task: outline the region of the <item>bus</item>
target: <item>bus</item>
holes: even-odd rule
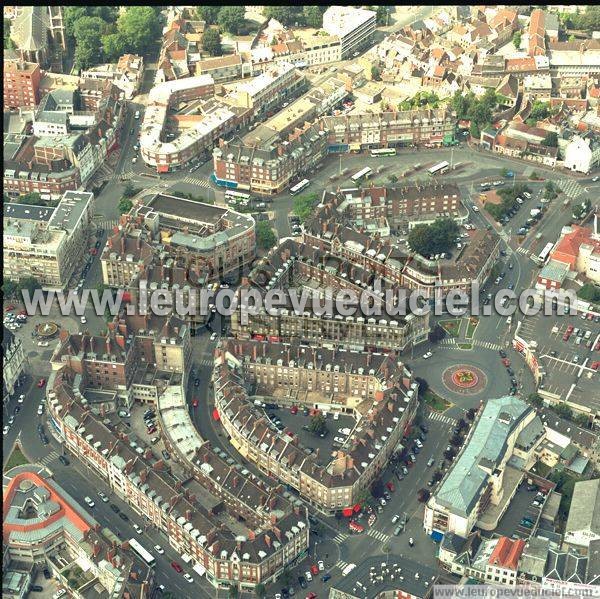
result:
[[[290,195],[294,195],[300,192],[309,186],[310,182],[308,179],[304,179],[297,184],[290,188]]]
[[[371,157],[390,156],[396,156],[397,152],[396,148],[384,148],[380,149],[375,149],[371,150],[370,155],[371,153]]]
[[[550,242],[545,245],[545,246],[541,253],[537,256],[532,256],[532,260],[538,265],[543,266],[547,261],[554,244]]]
[[[228,189],[225,192],[225,199],[248,200],[251,198],[250,194],[240,192]]]
[[[442,174],[446,172],[447,171],[449,167],[449,163],[446,161],[444,161],[440,163],[435,165],[429,169],[428,168],[428,173],[430,176],[434,176],[438,174]]]
[[[129,540],[129,544],[132,550],[149,566],[155,565],[155,558],[145,549],[141,545],[136,539],[133,538]]]
[[[364,178],[368,178],[372,173],[372,169],[368,167],[366,167],[361,170],[352,176],[351,179],[354,183],[357,183]]]

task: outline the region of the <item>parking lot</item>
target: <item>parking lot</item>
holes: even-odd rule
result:
[[[301,408],[294,414],[287,408],[282,408],[276,409],[265,409],[265,412],[272,422],[278,418],[281,422],[278,428],[283,431],[289,431],[298,436],[301,446],[307,449],[309,454],[318,453],[317,461],[324,465],[329,463],[332,451],[341,447],[341,443],[336,443],[335,439],[345,439],[348,437],[339,433],[339,429],[347,429],[352,430],[355,425],[355,420],[352,416],[340,414],[336,421],[330,412],[326,416],[326,424],[328,432],[324,438],[308,430],[311,420],[310,413],[306,412]]]
[[[510,537],[517,537],[526,540],[531,535],[542,511],[542,506],[534,506],[533,502],[541,497],[536,497],[537,490],[529,490],[526,482],[518,489],[510,504],[510,508],[506,512],[499,522],[498,526],[494,532],[500,534]],[[526,520],[532,525],[524,524]]]

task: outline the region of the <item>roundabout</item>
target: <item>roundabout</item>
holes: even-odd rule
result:
[[[58,323],[53,322],[39,323],[35,328],[38,337],[42,339],[50,339],[54,337],[58,333],[59,327]]]
[[[479,394],[485,390],[487,386],[487,377],[483,370],[473,365],[463,364],[458,364],[446,368],[442,373],[442,383],[447,390],[455,394],[468,395],[475,395]]]

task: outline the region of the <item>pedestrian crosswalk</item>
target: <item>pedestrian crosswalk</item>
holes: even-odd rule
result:
[[[441,422],[445,424],[453,424],[457,421],[454,418],[441,414],[437,412],[430,412],[428,416],[428,420],[439,422]]]
[[[206,359],[196,360],[195,362],[197,365],[202,366],[214,366],[214,361],[208,358],[204,358]]]
[[[476,339],[472,342],[474,346],[497,351],[503,348],[502,347],[502,346],[496,343]]]
[[[576,198],[583,194],[585,190],[576,180],[570,179],[562,179],[558,181],[558,186],[568,197],[572,198]]]
[[[333,539],[333,541],[339,544],[340,544],[344,543],[349,536],[348,534],[341,532],[339,532]]]
[[[342,560],[340,560],[334,565],[334,569],[335,567],[339,567],[342,572],[349,564],[349,563]]]
[[[115,227],[119,225],[119,220],[117,219],[106,219],[101,221],[97,224],[103,229],[106,230],[110,230]]]
[[[446,337],[440,341],[440,345],[448,345],[446,346],[456,345],[456,338],[450,337]]]
[[[383,543],[387,542],[390,538],[390,535],[386,534],[381,531],[370,528],[369,528],[367,532],[368,536],[369,536]]]
[[[191,176],[186,176],[181,182],[205,188],[210,188],[210,183],[206,180]]]
[[[517,253],[525,255],[530,255],[530,250],[526,248],[519,246],[516,250]]]
[[[59,455],[56,451],[52,450],[45,456],[38,461],[44,466],[48,466],[52,462],[58,459]]]

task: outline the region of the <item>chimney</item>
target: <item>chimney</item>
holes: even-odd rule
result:
[[[265,534],[264,539],[266,545],[270,548],[272,543],[271,537],[269,535]],[[274,517],[276,520],[275,516],[271,515],[271,519],[272,521]]]
[[[192,511],[189,509],[187,509],[185,513],[185,517],[187,521],[191,521],[192,519]]]
[[[121,253],[124,254],[125,252],[125,240],[124,235],[121,235],[120,239],[121,245]]]
[[[233,477],[232,485],[233,483],[233,488],[237,488],[239,481],[239,477],[237,475]]]
[[[147,471],[148,470],[144,469],[140,471],[140,479],[142,484],[146,482],[147,478]]]

